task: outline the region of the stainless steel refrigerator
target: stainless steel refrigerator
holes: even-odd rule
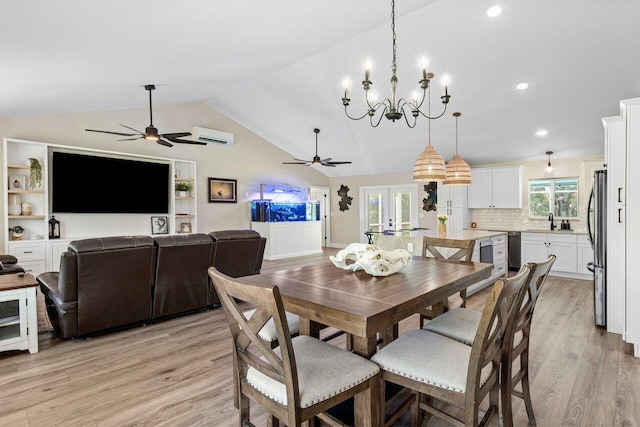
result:
[[[607,233],[606,229],[607,221],[607,170],[598,170],[594,172],[592,190],[589,198],[587,218],[587,225],[589,236],[594,252],[593,262],[588,263],[587,268],[594,273],[594,303],[595,325],[606,326],[606,251]]]

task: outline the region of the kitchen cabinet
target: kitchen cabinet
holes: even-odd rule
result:
[[[472,169],[471,173],[472,177],[472,183],[468,188],[468,208],[472,209],[477,208],[483,209],[490,208],[515,209],[522,209],[522,166],[507,166],[509,167],[487,168],[480,168]]]
[[[551,233],[521,233],[522,263],[545,261],[552,253],[557,256],[556,260],[551,270],[557,272],[574,273],[578,273],[577,262],[577,236],[573,234],[555,234]]]
[[[593,262],[594,256],[593,249],[589,240],[588,234],[581,234],[577,236],[577,272],[583,274],[590,275],[594,274],[587,269],[587,263]]]
[[[607,331],[620,334],[624,333],[625,311],[626,273],[626,223],[625,219],[626,209],[626,174],[625,170],[626,154],[626,145],[625,124],[620,116],[602,118],[605,138],[605,162],[608,166],[607,171],[607,236],[605,257],[606,261],[606,309],[607,319],[606,323]],[[591,189],[591,180],[588,188]]]
[[[467,190],[468,186],[452,185],[445,185],[441,182],[438,182],[437,195],[437,214],[446,214],[449,218],[447,221],[447,228],[451,230],[461,230],[470,226],[470,213],[467,207]]]

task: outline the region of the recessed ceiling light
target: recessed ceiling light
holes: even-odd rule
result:
[[[521,82],[523,83],[516,84],[518,85],[516,86],[518,90],[524,90],[528,88],[529,86],[529,84],[525,82]]]
[[[549,133],[545,130],[540,130],[536,132],[536,135],[541,137],[544,136],[545,136]]]
[[[487,11],[487,15],[490,17],[495,17],[501,14],[501,7],[499,6],[491,6]]]

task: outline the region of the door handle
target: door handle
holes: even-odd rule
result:
[[[622,223],[621,212],[622,214],[622,210],[620,207],[618,210],[618,223]]]
[[[593,262],[589,262],[588,264],[587,262],[587,269],[591,272],[595,272],[594,262],[593,264]]]
[[[618,189],[618,202],[622,202],[621,197],[621,196],[622,192],[621,194],[622,189],[620,186]]]

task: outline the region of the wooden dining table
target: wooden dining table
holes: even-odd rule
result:
[[[352,336],[352,351],[369,359],[376,351],[379,334],[389,340],[400,321],[429,306],[442,304],[443,300],[475,283],[490,277],[493,265],[485,263],[453,261],[415,256],[411,258],[406,267],[394,274],[387,276],[372,276],[362,270],[356,271],[345,270],[334,266],[329,259],[318,263],[235,279],[241,282],[278,286],[286,311],[300,315],[300,333],[318,337],[320,330],[328,326],[341,330]],[[355,400],[355,424],[359,426],[366,425],[378,425],[376,402],[371,402],[359,394]]]

